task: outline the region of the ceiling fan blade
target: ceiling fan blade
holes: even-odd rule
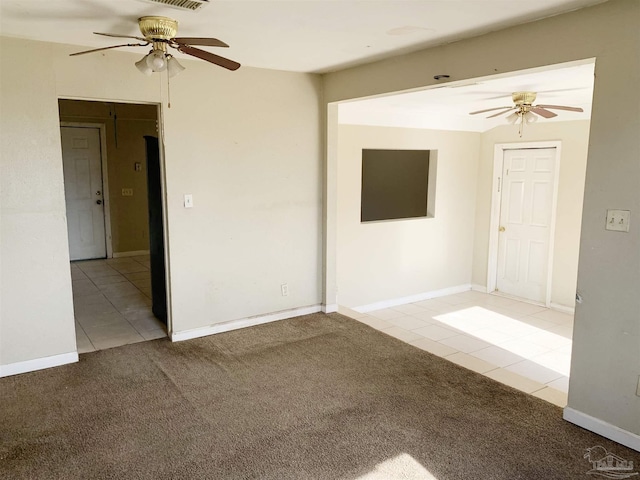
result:
[[[171,39],[175,42],[182,45],[197,45],[202,46],[225,47],[229,47],[229,45],[222,41],[218,39],[214,38],[192,37],[178,37]]]
[[[178,50],[183,53],[190,55],[231,70],[237,70],[241,65],[236,62],[214,54],[200,49],[195,48],[180,44],[178,47]]]
[[[142,37],[133,36],[127,35],[113,34],[107,33],[93,32],[94,34],[111,37],[120,38],[127,38],[136,39],[142,41],[148,41],[146,38]]]
[[[471,115],[473,115],[483,113],[491,111],[509,109],[513,108],[514,107],[510,107],[502,106],[503,107],[499,107],[482,110],[468,113]]]
[[[502,111],[495,114],[491,115],[485,118],[493,118],[504,114],[515,108],[516,107],[510,107]]]
[[[531,107],[530,111],[531,111],[545,118],[552,118],[558,116],[555,113],[545,109],[540,106],[534,106],[536,107]]]
[[[577,107],[562,106],[552,105],[537,105],[536,107],[542,108],[546,108],[563,110],[577,112],[581,112],[585,111],[581,108]]]
[[[147,43],[141,44],[125,44],[106,47],[99,48],[85,51],[78,52],[70,54],[70,56],[74,56],[101,51],[116,48],[125,47],[144,46],[149,45],[148,41]]]

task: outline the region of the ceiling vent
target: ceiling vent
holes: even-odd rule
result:
[[[147,3],[151,3],[158,4],[183,10],[194,11],[198,10],[205,6],[209,4],[209,0],[141,0]]]

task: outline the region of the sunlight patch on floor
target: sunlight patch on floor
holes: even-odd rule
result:
[[[551,356],[540,356],[541,351],[537,344],[564,346],[572,344],[570,340],[562,336],[534,326],[524,322],[479,306],[476,306],[438,315],[433,317],[437,321],[484,341],[494,344],[519,356],[569,377],[570,363],[564,359]],[[500,341],[506,332],[514,332],[517,331],[521,336],[520,340]]]
[[[410,455],[406,453],[402,453],[381,463],[377,464],[373,470],[361,476],[357,477],[357,480],[388,480],[394,478],[399,478],[409,480],[440,480],[432,474],[416,460]]]

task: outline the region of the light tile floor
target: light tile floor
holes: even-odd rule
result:
[[[84,353],[167,336],[166,329],[163,323],[156,319],[151,310],[151,295],[149,257],[148,255],[113,259],[71,262],[71,269],[78,353]]]
[[[363,314],[344,307],[339,307],[339,312],[410,344],[456,363],[462,366],[562,407],[566,406],[572,341],[573,316],[540,306],[500,296],[471,291],[390,308],[373,311]]]

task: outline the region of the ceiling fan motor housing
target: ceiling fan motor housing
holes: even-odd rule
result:
[[[155,16],[146,16],[138,19],[139,28],[144,37],[150,40],[163,40],[168,41],[175,37],[177,33],[178,25],[177,21],[167,17]]]
[[[512,99],[515,105],[519,106],[526,105],[532,105],[536,98],[536,93],[534,92],[524,91],[526,92],[512,92]]]

